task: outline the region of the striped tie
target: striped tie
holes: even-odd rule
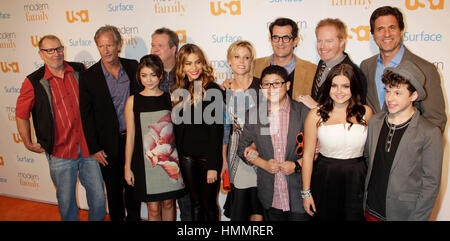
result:
[[[317,77],[315,81],[314,96],[317,98],[319,98],[318,93],[319,88],[319,84],[320,84],[323,73],[326,67],[326,65],[327,64],[323,63],[322,64],[320,67]]]

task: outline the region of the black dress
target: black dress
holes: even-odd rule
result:
[[[159,201],[181,197],[186,193],[180,171],[178,153],[176,149],[173,126],[171,119],[171,112],[172,106],[169,94],[164,92],[161,96],[144,96],[140,94],[134,95],[134,104],[133,108],[135,127],[135,143],[131,166],[135,179],[135,186],[134,186],[136,198],[144,202],[155,201]]]

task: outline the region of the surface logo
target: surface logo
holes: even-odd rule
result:
[[[15,62],[2,62],[4,61],[0,62],[2,72],[6,73],[11,72],[15,73],[19,73],[19,65],[17,61]]]
[[[428,2],[429,9],[434,10],[440,10],[444,9],[444,1],[446,0],[405,0],[405,5],[406,9],[411,10],[416,10],[419,8],[426,8],[426,5],[428,5],[423,3]]]
[[[366,9],[367,9],[371,6],[372,2],[372,0],[332,0],[332,6],[344,7],[357,6],[362,6]]]
[[[361,25],[355,28],[350,28],[350,32],[348,32],[347,37],[349,39],[354,39],[355,36],[357,41],[369,41],[370,39],[370,26],[367,26]]]
[[[182,0],[153,0],[154,4],[155,14],[162,14],[160,15],[169,14],[179,14],[181,17],[185,11],[185,8]]]
[[[241,15],[241,1],[239,0],[235,0],[226,2],[222,1],[211,1],[210,4],[210,9],[211,13],[215,16],[218,16],[224,14],[237,15]]]
[[[178,37],[179,41],[179,43],[186,43],[187,41],[186,30],[177,30],[176,33]]]
[[[66,11],[66,18],[69,23],[73,23],[79,21],[83,22],[81,23],[89,22],[89,15],[88,10],[81,10],[77,12],[71,11]]]
[[[48,19],[47,10],[49,10],[49,5],[46,3],[34,3],[32,4],[28,4],[24,5],[25,18],[27,22],[40,22],[47,23]]]

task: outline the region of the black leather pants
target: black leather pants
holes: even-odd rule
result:
[[[219,207],[217,201],[220,185],[220,177],[216,182],[209,184],[207,182],[206,158],[196,157],[181,156],[180,161],[180,167],[184,182],[190,193],[191,203],[192,221],[219,221]]]

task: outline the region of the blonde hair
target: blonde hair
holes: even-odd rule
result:
[[[199,59],[203,66],[201,74],[198,79],[202,81],[202,94],[206,93],[205,92],[205,86],[214,81],[215,83],[214,70],[210,64],[207,60],[205,55],[201,49],[197,45],[193,44],[185,44],[179,49],[176,59],[175,74],[175,78],[171,93],[177,89],[181,88],[188,89],[190,93],[191,99],[191,105],[194,104],[194,85],[190,84],[187,76],[184,70],[184,67],[186,60],[190,54],[195,54]],[[181,97],[177,100],[173,100],[173,105],[177,104],[181,101]]]
[[[254,60],[256,56],[255,48],[253,46],[249,41],[244,40],[240,40],[233,42],[229,47],[227,53],[227,60],[230,61],[232,57],[236,54],[238,48],[242,47],[248,49],[250,53],[251,61],[250,72],[253,76],[254,63],[253,59]]]

